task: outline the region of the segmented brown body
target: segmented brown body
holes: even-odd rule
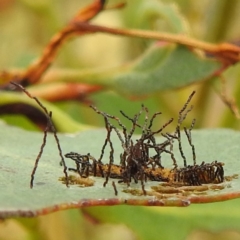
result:
[[[107,184],[109,178],[118,179],[118,183],[125,183],[129,186],[132,179],[136,183],[141,182],[143,192],[145,192],[144,186],[144,182],[148,180],[162,182],[169,182],[175,184],[197,186],[202,184],[215,183],[220,183],[224,181],[224,174],[223,163],[215,161],[211,163],[202,162],[199,166],[196,162],[195,146],[192,142],[192,137],[191,132],[195,123],[194,118],[189,129],[184,126],[184,131],[187,137],[188,143],[192,149],[193,161],[193,165],[188,165],[183,151],[180,128],[188,113],[192,110],[193,106],[188,106],[195,92],[193,92],[188,99],[180,111],[175,132],[170,134],[161,132],[174,120],[170,118],[161,128],[156,131],[152,130],[153,121],[160,112],[155,113],[149,120],[148,115],[148,109],[142,105],[141,111],[132,118],[121,111],[121,114],[132,123],[132,127],[128,130],[117,117],[108,114],[100,111],[93,106],[94,111],[104,117],[105,125],[107,131],[107,135],[101,151],[101,155],[97,160],[89,155],[82,155],[75,153],[72,155],[64,155],[75,161],[77,166],[76,170],[79,174],[88,173],[85,176],[91,175],[105,177],[106,179],[104,186]],[[114,163],[114,148],[111,139],[111,131],[115,131],[120,141],[123,150],[120,156],[120,164]],[[177,141],[179,151],[183,160],[184,167],[179,167],[176,159],[173,153],[173,141]],[[161,161],[164,153],[170,154],[172,160],[173,168],[164,168]],[[109,164],[103,164],[102,160],[107,143],[110,147]],[[141,136],[136,140],[131,139],[136,128],[140,128],[142,132]],[[158,144],[154,135],[161,133],[165,140]],[[145,113],[145,119],[143,125],[138,122],[139,118],[142,113]],[[116,121],[122,130],[122,134],[114,125],[111,121]]]

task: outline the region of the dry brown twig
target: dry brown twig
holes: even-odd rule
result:
[[[180,44],[193,48],[199,49],[205,51],[206,53],[210,53],[217,58],[220,58],[221,60],[225,60],[226,63],[233,64],[240,60],[240,47],[229,43],[215,44],[209,43],[191,38],[183,35],[178,35],[174,34],[157,32],[151,31],[147,31],[132,29],[122,29],[112,28],[96,25],[91,24],[84,22],[76,22],[75,24],[79,32],[84,31],[84,30],[90,33],[94,33],[99,32],[108,33],[116,35],[136,37],[144,38],[149,39],[153,39],[163,41]]]
[[[100,86],[96,85],[92,85],[84,83],[73,83],[55,82],[57,83],[47,85],[42,88],[42,87],[35,88],[31,89],[31,93],[38,97],[46,100],[51,102],[55,102],[67,100],[79,100],[83,103],[87,103],[89,105],[90,103],[87,97],[91,94],[101,90],[103,88]]]
[[[92,4],[80,10],[68,25],[65,27],[51,39],[49,43],[45,48],[42,55],[35,63],[30,66],[27,70],[21,77],[21,78],[29,83],[34,83],[38,82],[41,77],[45,71],[46,71],[53,61],[55,57],[57,52],[63,43],[65,41],[70,37],[71,37],[74,32],[72,25],[73,22],[80,21],[87,22],[94,18],[96,15],[102,11],[105,3],[105,0],[95,0]]]
[[[151,31],[135,30],[111,28],[103,26],[95,25],[91,24],[86,21],[78,21],[78,18],[75,18],[69,25],[56,35],[54,36],[45,49],[43,54],[41,58],[33,65],[26,72],[23,76],[23,79],[29,79],[29,82],[33,83],[38,81],[42,75],[52,63],[57,52],[61,45],[70,37],[76,35],[80,36],[81,35],[92,33],[105,33],[123,36],[129,36],[136,37],[159,40],[174,43],[181,44],[193,48],[199,49],[211,54],[222,61],[226,65],[234,64],[240,60],[240,47],[230,44],[226,43],[220,44],[214,44],[208,43],[190,38],[182,35],[177,35],[166,33],[162,33]]]
[[[45,48],[41,57],[27,69],[25,73],[21,77],[22,80],[27,80],[27,82],[32,83],[38,82],[45,71],[46,71],[53,61],[55,57],[57,52],[63,43],[75,34],[82,35],[88,32],[84,30],[82,32],[78,32],[75,28],[75,22],[82,22],[86,23],[93,19],[96,16],[103,10],[116,9],[120,8],[124,6],[123,2],[110,7],[109,8],[105,7],[106,0],[95,0],[93,3],[84,8],[80,10],[72,20],[58,33],[54,36],[52,38],[48,44]]]

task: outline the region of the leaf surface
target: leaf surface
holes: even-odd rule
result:
[[[230,182],[226,181],[220,185],[224,187],[220,190],[207,190],[203,192],[193,191],[187,194],[157,194],[150,188],[161,183],[148,181],[145,185],[148,195],[144,196],[140,194],[135,195],[130,193],[123,192],[123,190],[136,189],[141,193],[141,185],[132,183],[129,189],[125,184],[118,184],[115,179],[119,196],[114,196],[114,191],[111,185],[112,178],[106,187],[102,187],[105,179],[98,177],[92,177],[95,182],[93,187],[81,187],[74,185],[68,188],[57,179],[65,174],[59,164],[60,159],[54,138],[50,135],[47,140],[47,144],[39,164],[35,178],[33,190],[29,188],[30,175],[34,164],[35,159],[39,151],[43,135],[40,133],[30,132],[6,125],[1,122],[0,129],[0,167],[1,175],[0,187],[1,191],[0,200],[0,217],[21,216],[32,216],[44,214],[59,210],[71,208],[77,208],[85,206],[110,205],[128,204],[133,205],[145,205],[149,206],[153,205],[164,206],[186,206],[192,203],[202,203],[220,201],[240,197],[240,180],[234,177]],[[211,162],[217,160],[225,163],[225,175],[228,176],[239,173],[240,165],[238,158],[240,151],[238,144],[240,140],[240,134],[235,131],[224,129],[217,129],[213,130],[201,130],[193,132],[193,137],[197,153],[197,162]],[[84,154],[90,153],[98,159],[106,133],[105,129],[84,131],[76,135],[70,134],[58,134],[64,154],[72,151]],[[117,136],[113,135],[112,140],[114,144],[115,154],[115,162],[119,163],[119,155],[122,151],[120,143]],[[183,145],[186,156],[188,160],[188,164],[192,164],[191,150],[187,143],[186,139],[183,139]],[[163,161],[163,165],[171,167],[171,159],[166,155]],[[74,167],[74,163],[70,159],[66,159],[68,167]],[[180,166],[182,161],[179,154],[176,150],[174,153],[178,160]],[[104,160],[108,163],[109,153],[106,149]],[[162,141],[161,137],[156,140]]]

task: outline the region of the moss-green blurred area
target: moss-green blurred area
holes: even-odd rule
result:
[[[197,94],[192,103],[194,107],[189,122],[193,117],[197,119],[196,128],[230,127],[229,128],[239,129],[239,122],[219,96],[215,90],[223,88],[219,78],[210,80],[181,89],[174,89],[170,91],[158,92],[150,95],[145,98],[126,98],[112,91],[106,91],[86,96],[84,101],[72,101],[53,103],[78,122],[98,126],[104,126],[103,119],[88,107],[89,102],[112,115],[120,116],[119,109],[132,116],[139,111],[141,104],[144,103],[149,109],[150,114],[160,110],[164,114],[156,124],[156,129],[172,117],[177,118],[178,112],[185,102],[187,97],[192,90],[196,90]],[[36,59],[40,56],[45,46],[54,34],[62,28],[80,8],[93,1],[87,0],[50,0],[0,0],[0,70],[7,70],[17,68],[25,69]],[[169,20],[167,15],[161,16],[146,6],[148,10],[145,15],[140,14],[143,2],[159,2],[176,7],[176,18],[181,17],[186,23],[183,27],[188,35],[198,39],[211,42],[232,42],[239,43],[240,37],[240,0],[234,0],[204,0],[200,1],[192,0],[126,0],[127,4],[126,8],[121,10],[109,10],[102,13],[93,20],[94,23],[114,27],[137,28],[176,33],[176,30]],[[135,210],[133,219],[124,220],[123,216],[120,222],[112,221],[118,215],[112,211],[106,211],[92,208],[88,215],[76,210],[61,212],[32,219],[13,219],[0,221],[0,240],[11,239],[45,239],[49,240],[82,239],[114,239],[147,239],[147,235],[134,231],[135,225],[129,223],[139,216]],[[79,38],[75,38],[63,45],[52,67],[77,69],[112,67],[127,63],[141,55],[152,42],[151,40],[111,36],[106,34],[92,34]],[[212,211],[208,205],[195,206],[188,209],[172,210],[168,216],[167,209],[163,211],[153,208],[151,214],[148,214],[149,208],[140,208],[140,217],[146,219],[150,217],[156,217],[156,222],[164,224],[166,215],[170,225],[163,225],[172,234],[170,239],[179,239],[187,233],[188,239],[239,239],[240,226],[235,221],[235,216],[228,216],[234,226],[231,228],[228,223],[224,228],[224,216],[219,215],[222,224],[218,225],[218,217],[213,218],[207,214]],[[226,89],[228,96],[233,97],[236,101],[237,106],[240,106],[240,64],[236,64],[222,74],[226,80]],[[37,129],[24,118],[15,118],[11,116],[0,116],[4,121],[31,130]],[[229,210],[233,206],[237,213],[239,201],[235,200],[214,206],[215,213],[221,213],[223,204]],[[161,226],[155,225],[149,228],[149,236],[155,234],[161,239],[166,239],[161,237]],[[108,214],[104,219],[111,219],[106,223],[94,218],[94,214]],[[208,219],[198,212],[206,213],[212,221],[209,228],[204,228],[199,219],[206,225]],[[107,4],[111,5],[122,1],[118,0],[109,0]],[[191,218],[187,216],[185,210],[189,211]],[[137,228],[142,228],[140,220]],[[124,124],[129,125],[128,121],[123,120]],[[174,215],[174,224],[170,220]],[[194,229],[188,226],[194,223]],[[184,221],[180,222],[182,213]],[[154,223],[154,218],[148,221]],[[4,138],[0,136],[0,141]],[[176,227],[175,223],[180,223]]]

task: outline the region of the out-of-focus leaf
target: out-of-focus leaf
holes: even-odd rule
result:
[[[47,140],[47,144],[37,170],[33,189],[29,189],[30,174],[42,140],[42,134],[25,131],[17,128],[7,126],[1,123],[0,130],[0,168],[1,174],[0,189],[2,193],[0,196],[0,217],[21,216],[34,216],[48,213],[64,209],[77,208],[86,206],[109,205],[117,205],[121,204],[159,206],[186,206],[191,203],[222,201],[240,196],[240,179],[234,179],[229,182],[225,182],[219,185],[223,189],[215,190],[207,190],[202,192],[194,191],[188,193],[164,194],[155,194],[151,187],[159,184],[159,182],[147,181],[145,187],[149,195],[145,196],[141,195],[135,196],[129,193],[123,192],[123,190],[129,190],[125,184],[118,184],[115,179],[119,196],[114,196],[114,191],[111,185],[112,179],[110,179],[107,186],[103,188],[103,183],[105,179],[97,177],[90,177],[95,181],[94,186],[82,188],[78,186],[74,185],[68,188],[58,180],[63,174],[62,169],[59,165],[60,160],[55,141],[51,135]],[[239,164],[238,157],[240,153],[238,145],[240,138],[240,134],[236,131],[215,129],[217,130],[209,130],[193,131],[193,137],[197,153],[197,159],[198,163],[204,162],[211,162],[216,159],[225,163],[225,175],[239,174]],[[63,153],[73,151],[85,154],[89,152],[98,159],[106,134],[105,130],[100,129],[98,130],[84,131],[76,135],[69,135],[59,134],[59,138],[61,143]],[[112,140],[114,144],[115,156],[115,163],[119,163],[119,154],[122,152],[121,145],[116,135],[112,135]],[[183,139],[183,149],[190,165],[192,160],[191,151],[186,139]],[[164,155],[162,164],[165,166],[171,166],[171,160],[168,155]],[[131,183],[131,189],[138,189],[141,194],[141,184]],[[174,153],[180,165],[182,161],[178,152],[176,149]],[[108,162],[109,154],[106,149],[103,162]],[[74,167],[74,163],[70,160],[66,158],[68,167]],[[157,138],[157,143],[164,140],[161,138]]]
[[[129,95],[142,95],[149,94],[156,91],[173,89],[182,87],[205,79],[211,76],[219,68],[221,64],[218,62],[202,58],[183,46],[178,46],[171,51],[169,46],[162,47],[155,45],[133,66],[129,72],[117,74],[112,78],[114,83],[113,87],[117,90]]]
[[[184,34],[188,33],[189,27],[186,20],[184,18],[180,13],[178,8],[176,4],[170,3],[164,3],[159,1],[153,0],[146,1],[144,0],[133,0],[128,2],[126,9],[126,16],[125,20],[130,27],[137,28],[144,28],[148,29],[154,26],[157,27],[159,23],[162,19],[168,27],[168,32],[182,33]],[[160,30],[163,31],[163,29]]]
[[[88,129],[92,128],[90,126],[79,123],[74,120],[58,108],[48,102],[41,100],[42,103],[48,110],[53,112],[53,114],[52,118],[55,125],[60,132],[74,132]],[[3,105],[14,103],[23,103],[34,107],[42,111],[44,110],[34,101],[30,98],[26,97],[26,95],[12,92],[1,92],[0,102],[0,106]]]
[[[188,239],[187,237],[192,233],[199,230],[204,231],[209,231],[215,233],[220,233],[225,230],[239,231],[240,225],[240,217],[238,213],[240,199],[230,200],[232,201],[199,205],[192,205],[187,208],[161,208],[153,207],[149,208],[143,207],[117,206],[109,208],[110,207],[97,207],[84,209],[83,211],[98,221],[116,223],[123,223],[133,230],[140,240],[149,240],[147,239],[156,240],[161,239],[176,240],[174,239],[183,240]],[[223,239],[232,239],[230,238],[220,238]]]
[[[206,79],[212,76],[221,67],[221,63],[215,60],[212,60],[201,57],[185,47],[168,45],[163,46],[160,44],[155,44],[140,58],[133,63],[126,66],[119,67],[115,69],[109,70],[96,71],[92,70],[88,71],[61,71],[58,73],[48,74],[43,82],[59,81],[70,82],[82,82],[104,86],[124,95],[133,96],[142,96],[153,93],[157,91],[173,89],[183,87]]]

